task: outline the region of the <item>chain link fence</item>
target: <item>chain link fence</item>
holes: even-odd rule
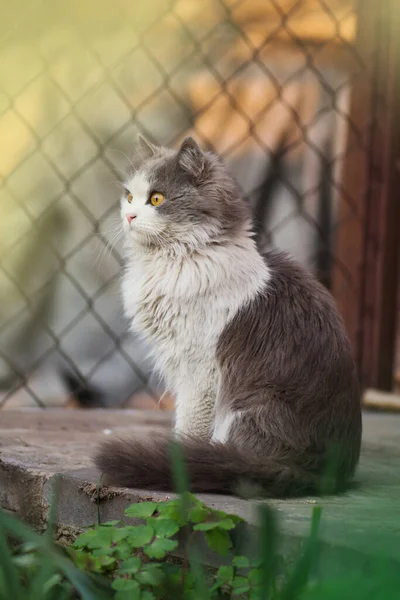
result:
[[[341,272],[346,295],[352,288],[351,274],[337,254],[337,233],[343,222],[339,217],[339,203],[345,202],[354,218],[351,193],[347,193],[341,176],[349,131],[363,139],[349,113],[351,89],[366,75],[366,64],[354,46],[358,16],[351,0],[182,0],[170,3],[164,0],[97,2],[43,0],[28,6],[19,1],[2,9],[5,14],[0,25],[0,210],[2,234],[0,240],[0,407],[71,405],[72,400],[82,406],[156,406],[164,386],[154,377],[144,344],[129,333],[121,311],[119,293],[120,251],[118,182],[128,170],[138,131],[160,144],[173,145],[190,132],[205,146],[217,150],[232,167],[253,207],[260,246],[271,243],[291,252],[300,261],[316,271],[323,283],[331,288],[336,269]]]

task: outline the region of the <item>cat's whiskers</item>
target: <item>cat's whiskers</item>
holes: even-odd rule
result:
[[[136,169],[134,164],[131,158],[129,158],[127,154],[125,154],[122,150],[115,148],[110,148],[111,152],[115,152],[120,154],[125,158],[126,158],[130,166],[132,167],[133,171],[137,170]]]
[[[154,246],[154,241],[156,241],[158,246],[162,248],[166,248],[166,241],[163,237],[161,233],[153,230],[149,231],[150,230],[144,230],[145,235],[150,246]]]
[[[170,240],[168,236],[163,231],[155,229],[150,223],[149,225],[145,222],[141,222],[137,230],[139,234],[143,236],[145,240],[145,244],[150,247],[157,246],[161,248],[166,248],[169,246]]]
[[[113,180],[106,180],[106,183],[109,184],[117,185],[121,190],[125,189],[125,187],[123,183],[122,183],[120,179],[115,179]],[[129,174],[123,171],[123,173],[121,170],[121,174],[125,176],[125,177],[129,179]]]
[[[123,233],[121,225],[120,225],[115,225],[113,229],[109,231],[107,235],[103,233],[96,234],[100,237],[99,242],[101,241],[102,245],[100,252],[96,259],[94,264],[99,272],[106,257],[111,255],[116,246],[118,242],[122,237]]]

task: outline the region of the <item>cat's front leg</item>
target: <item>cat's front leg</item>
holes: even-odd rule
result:
[[[186,435],[193,436],[204,439],[210,439],[212,434],[215,399],[216,395],[214,389],[206,389],[202,390],[194,390],[190,394],[186,389],[177,394],[176,402],[175,425],[174,430],[177,435]]]

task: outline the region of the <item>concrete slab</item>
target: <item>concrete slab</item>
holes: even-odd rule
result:
[[[40,531],[45,528],[48,514],[50,493],[55,477],[68,471],[92,467],[91,457],[97,444],[108,435],[112,433],[125,434],[140,429],[146,428],[150,435],[171,426],[171,414],[166,412],[126,410],[122,411],[94,410],[73,411],[60,409],[48,409],[44,410],[31,408],[20,411],[0,411],[0,506],[19,515]],[[80,520],[80,527],[94,522],[96,518],[92,517],[88,521]],[[78,515],[81,510],[80,504],[74,501],[75,510]],[[73,535],[72,529],[67,537]]]
[[[60,410],[0,413],[0,505],[20,515],[41,531],[45,526],[49,507],[56,480],[59,488],[58,535],[62,541],[70,542],[81,529],[97,521],[96,488],[100,473],[91,468],[91,457],[94,447],[110,431],[124,433],[146,428],[149,435],[169,426],[171,417],[168,413],[129,411],[64,411]],[[379,548],[382,554],[400,561],[400,415],[365,413],[363,447],[356,487],[344,495],[327,498],[305,498],[293,500],[270,500],[278,514],[285,538],[294,542],[302,539],[308,530],[312,508],[318,503],[323,507],[322,539],[330,548],[340,548],[343,561],[347,550],[366,554]],[[170,495],[138,490],[127,490],[107,487],[101,490],[100,514],[103,521],[121,517],[125,507],[132,503],[150,499],[160,501],[168,499]],[[202,499],[211,506],[240,515],[250,522],[255,524],[257,503],[226,496],[202,495]],[[364,547],[367,533],[370,548]]]
[[[91,457],[95,446],[110,433],[125,434],[146,428],[150,433],[171,426],[171,413],[159,411],[148,411],[126,410],[117,411],[102,409],[95,410],[33,409],[25,409],[21,411],[0,411],[0,460],[23,465],[27,468],[50,474],[92,466]]]

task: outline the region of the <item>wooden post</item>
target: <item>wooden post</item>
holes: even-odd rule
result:
[[[354,124],[349,130],[347,154],[345,161],[342,195],[339,210],[339,221],[333,281],[333,290],[351,338],[364,387],[391,389],[393,380],[396,309],[398,244],[400,221],[400,173],[398,169],[400,158],[400,6],[396,6],[398,0],[367,0],[359,2],[357,51],[365,64],[364,70],[354,87],[349,120]]]
[[[362,375],[368,386],[388,390],[393,388],[397,306],[397,286],[400,231],[400,6],[396,0],[379,3],[379,10],[375,17],[379,50],[376,68],[375,106],[371,145],[370,180],[365,241],[365,291],[362,324],[364,332],[361,356],[362,360]]]

